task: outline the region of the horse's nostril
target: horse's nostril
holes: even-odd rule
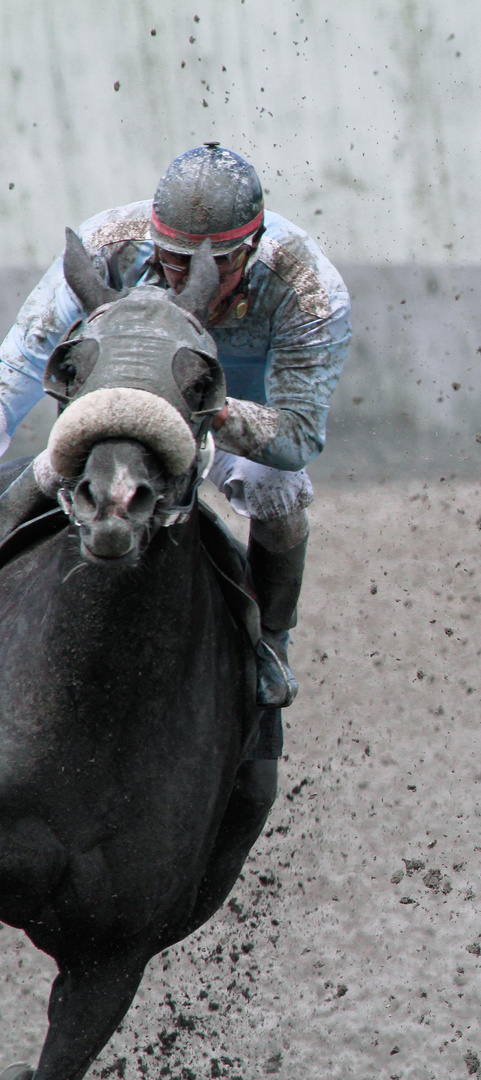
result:
[[[151,515],[155,504],[155,495],[149,484],[139,484],[135,492],[130,499],[128,505],[127,510],[130,515],[144,514]]]
[[[84,478],[78,485],[75,491],[74,498],[75,508],[77,513],[91,513],[96,510],[96,501],[89,481]]]

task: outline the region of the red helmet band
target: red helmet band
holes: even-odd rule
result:
[[[255,232],[263,223],[264,214],[263,210],[251,221],[240,227],[220,233],[192,234],[175,229],[160,221],[156,213],[154,208],[152,208],[152,222],[157,232],[171,239],[176,239],[199,244],[208,236],[213,243],[226,242],[237,239],[241,240]]]

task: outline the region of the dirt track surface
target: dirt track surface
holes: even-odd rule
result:
[[[454,480],[318,492],[312,522],[309,562],[292,655],[301,683],[300,697],[285,716],[285,748],[278,799],[266,830],[226,906],[206,928],[150,964],[139,993],[125,1021],[91,1073],[98,1077],[251,1080],[270,1075],[285,1080],[442,1080],[481,1075],[480,990],[481,943],[480,826],[481,767],[479,633],[481,594],[479,566],[481,486]],[[18,932],[3,928],[0,1067],[20,1059],[35,1063],[45,1032],[45,1008],[53,967]]]

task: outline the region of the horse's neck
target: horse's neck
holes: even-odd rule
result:
[[[151,542],[137,567],[107,573],[72,554],[72,538],[67,539],[61,566],[61,580],[57,596],[56,613],[78,625],[84,622],[96,637],[106,629],[112,634],[118,625],[137,623],[141,629],[148,615],[157,623],[171,619],[172,614],[180,621],[187,616],[187,610],[192,600],[198,563],[201,556],[197,512],[183,525],[161,529]]]

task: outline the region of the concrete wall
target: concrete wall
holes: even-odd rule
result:
[[[175,154],[212,137],[248,155],[262,175],[268,204],[308,229],[343,272],[353,295],[355,339],[349,364],[333,403],[328,446],[319,467],[326,478],[374,470],[386,475],[406,469],[456,472],[477,469],[477,393],[481,346],[478,307],[480,228],[478,193],[480,168],[478,48],[481,28],[481,8],[462,0],[456,6],[441,0],[283,0],[198,0],[168,5],[162,0],[83,0],[82,5],[53,0],[2,0],[0,7],[0,91],[4,107],[1,112],[0,215],[2,241],[0,322],[5,330],[29,287],[62,247],[64,225],[74,225],[99,209],[152,194],[161,172]],[[45,437],[38,413],[23,426],[28,447]]]
[[[463,0],[338,0],[178,0],[84,0],[80,5],[57,0],[2,0],[0,7],[0,133],[2,149],[0,203],[4,263],[46,264],[62,245],[64,224],[74,225],[101,208],[151,195],[161,172],[176,153],[213,137],[249,155],[262,174],[272,207],[301,222],[328,247],[334,259],[357,262],[478,262],[481,218],[475,211],[480,162],[479,42],[481,35],[481,6]]]

